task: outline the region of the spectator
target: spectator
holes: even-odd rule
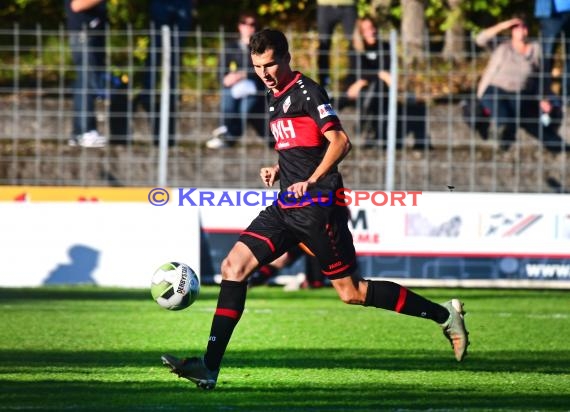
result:
[[[348,78],[347,98],[348,102],[341,100],[339,106],[356,102],[361,116],[361,130],[365,147],[375,147],[379,145],[385,145],[385,139],[387,135],[387,121],[389,97],[389,90],[392,80],[389,70],[390,64],[390,57],[389,46],[384,42],[380,41],[376,24],[373,18],[368,15],[358,20],[358,34],[355,38],[354,48],[357,52],[354,66]],[[408,131],[413,133],[415,138],[414,149],[419,150],[430,148],[429,137],[426,133],[425,120],[425,105],[411,99],[403,104],[398,104],[398,121],[397,132],[398,136],[397,147],[403,147],[403,139]]]
[[[107,139],[97,131],[95,108],[96,99],[104,87],[105,59],[105,27],[107,23],[107,10],[105,0],[65,0],[66,21],[71,52],[75,73],[75,79],[73,85],[73,111],[72,134],[69,140],[69,146],[98,147],[105,147]]]
[[[545,94],[552,93],[552,74],[554,50],[557,39],[563,32],[564,54],[564,68],[562,84],[562,91],[563,99],[567,104],[568,94],[570,91],[569,85],[570,79],[570,0],[535,0],[535,17],[540,21],[541,43],[543,54],[543,72],[545,75],[543,87]]]
[[[146,60],[146,70],[144,80],[144,89],[139,98],[144,109],[150,114],[149,118],[155,146],[159,144],[160,116],[160,94],[159,90],[162,59],[162,35],[161,30],[162,26],[168,26],[171,31],[171,53],[170,60],[171,64],[170,81],[170,114],[168,122],[168,146],[173,146],[175,142],[177,109],[179,93],[178,87],[183,48],[192,25],[193,0],[149,0],[149,12],[151,27],[151,41]]]
[[[541,139],[547,149],[553,152],[565,151],[565,146],[557,131],[560,124],[560,112],[554,102],[542,95],[539,85],[541,60],[542,56],[540,45],[535,41],[528,41],[528,27],[524,18],[516,17],[497,24],[481,32],[476,38],[476,43],[482,47],[492,45],[496,36],[504,30],[511,30],[511,39],[498,44],[495,47],[478,85],[477,96],[482,107],[482,114],[495,120],[498,129],[502,129],[499,133],[500,147],[505,150],[509,149],[516,137],[516,131],[519,125]],[[540,122],[541,114],[551,117]]]
[[[319,80],[320,84],[328,90],[330,87],[330,53],[333,31],[338,24],[342,24],[343,30],[346,38],[349,42],[349,46],[354,31],[357,14],[355,0],[317,0],[317,27],[319,39],[318,54],[318,58]],[[351,49],[348,53],[351,54]]]
[[[234,145],[244,132],[247,126],[247,121],[251,120],[258,134],[262,136],[266,133],[261,116],[265,112],[260,108],[264,106],[263,97],[264,85],[254,72],[249,51],[249,43],[251,36],[257,31],[258,23],[256,15],[250,12],[242,12],[239,16],[237,28],[238,32],[237,38],[226,43],[223,53],[220,57],[219,63],[222,87],[221,94],[221,125],[212,132],[213,136],[205,145],[212,150]],[[250,115],[254,113],[259,114],[258,118]]]

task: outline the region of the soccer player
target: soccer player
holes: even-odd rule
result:
[[[323,273],[329,280],[343,302],[385,309],[432,320],[439,324],[452,345],[457,361],[463,360],[468,346],[468,334],[464,323],[462,303],[454,298],[441,306],[393,282],[378,280],[366,280],[355,274],[356,259],[352,236],[348,226],[348,211],[346,207],[326,200],[326,196],[333,197],[338,189],[343,188],[343,181],[337,167],[350,150],[351,143],[330,103],[326,91],[314,81],[291,68],[291,58],[286,37],[280,30],[264,29],[253,36],[250,43],[251,58],[256,72],[269,90],[267,97],[271,128],[279,158],[277,165],[260,169],[260,176],[265,186],[270,187],[279,179],[281,190],[277,201],[261,212],[241,235],[222,263],[221,268],[223,278],[206,351],[204,356],[180,359],[170,355],[162,355],[162,362],[179,376],[188,379],[203,389],[214,389],[222,360],[233,331],[243,313],[248,287],[247,278],[261,265],[267,264],[301,242],[313,252],[318,259]]]

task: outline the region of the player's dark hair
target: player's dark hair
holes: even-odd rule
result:
[[[262,54],[269,50],[273,50],[275,57],[279,58],[284,57],[289,53],[288,46],[288,42],[286,36],[280,31],[272,29],[264,29],[259,31],[252,36],[250,40],[250,50],[251,54]]]

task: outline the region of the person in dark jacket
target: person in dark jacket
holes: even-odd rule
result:
[[[392,83],[390,71],[390,52],[388,43],[381,41],[375,21],[371,16],[364,16],[357,21],[358,34],[355,38],[354,45],[356,52],[351,73],[347,79],[349,85],[346,92],[347,101],[356,104],[360,114],[361,134],[365,147],[374,147],[386,145],[389,102],[389,89]],[[412,133],[414,137],[414,150],[423,150],[431,148],[429,136],[426,130],[425,118],[426,114],[425,104],[412,99],[407,99],[407,102],[397,102],[397,136],[396,147],[400,149],[403,145],[403,139],[408,133]]]

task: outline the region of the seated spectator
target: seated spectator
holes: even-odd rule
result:
[[[496,122],[500,147],[504,150],[509,149],[516,139],[516,130],[521,127],[540,139],[548,150],[556,153],[566,149],[566,145],[558,133],[561,120],[560,104],[551,96],[542,96],[540,89],[540,71],[542,55],[540,45],[535,41],[529,41],[527,25],[523,18],[516,17],[483,30],[476,38],[476,43],[482,47],[491,47],[493,51],[478,85],[477,94],[480,117]],[[494,41],[498,33],[511,29],[510,39],[500,43]],[[487,138],[488,129],[484,122],[476,125],[483,138]]]
[[[348,77],[349,84],[346,94],[347,101],[341,100],[339,104],[339,109],[348,103],[357,103],[357,107],[360,111],[361,123],[361,134],[364,140],[365,147],[373,147],[385,144],[387,134],[388,96],[391,83],[390,66],[390,55],[388,45],[380,40],[375,22],[369,15],[359,19],[357,24],[359,36],[355,37],[354,48],[357,52],[353,64],[352,72]],[[398,118],[397,131],[398,138],[396,146],[399,148],[403,146],[403,138],[410,132],[414,133],[415,140],[414,149],[422,150],[430,147],[429,138],[426,133],[425,122],[426,106],[417,101],[410,100],[398,104],[397,114]]]
[[[220,58],[219,66],[222,77],[221,82],[223,86],[221,93],[221,113],[222,117],[220,126],[212,132],[213,137],[206,142],[206,146],[211,149],[233,146],[245,131],[249,119],[259,135],[263,137],[266,133],[263,116],[265,112],[263,96],[265,87],[254,71],[250,56],[249,43],[251,37],[257,29],[257,17],[251,12],[242,12],[239,17],[238,29],[239,35],[237,39],[226,43],[223,54]]]

